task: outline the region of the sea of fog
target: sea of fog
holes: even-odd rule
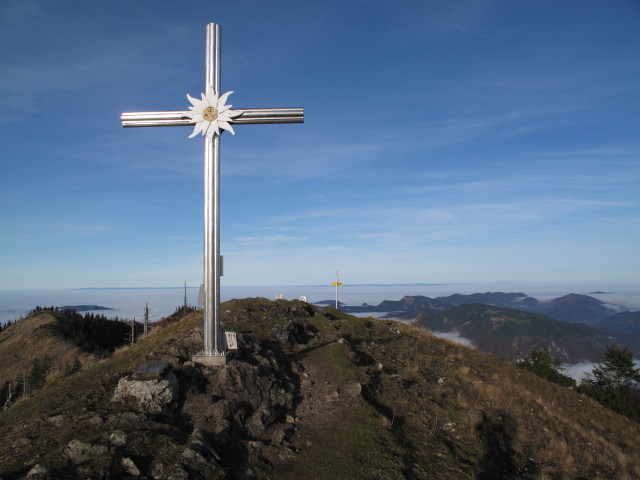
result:
[[[384,300],[398,300],[407,295],[419,295],[434,297],[450,295],[455,293],[468,294],[482,292],[521,292],[540,300],[550,299],[570,293],[588,294],[605,302],[617,310],[640,311],[640,285],[601,285],[552,282],[528,283],[530,284],[501,282],[497,283],[460,283],[442,284],[344,285],[338,292],[340,302],[348,305],[377,304]],[[184,303],[184,287],[169,288],[100,288],[45,290],[0,290],[0,322],[18,319],[37,306],[98,305],[113,309],[100,312],[109,317],[142,319],[145,303],[149,304],[151,320],[159,319],[172,313]],[[287,299],[296,299],[304,295],[311,304],[336,298],[335,286],[279,286],[227,287],[223,285],[221,289],[221,301],[237,298],[260,297],[273,299],[280,293]],[[189,305],[197,305],[199,287],[187,287],[187,301]]]

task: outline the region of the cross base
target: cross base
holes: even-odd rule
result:
[[[210,367],[225,366],[229,358],[228,353],[210,354],[201,353],[194,354],[192,358],[193,362],[202,364],[205,366]]]

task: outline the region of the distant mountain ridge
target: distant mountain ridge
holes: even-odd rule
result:
[[[522,356],[529,354],[533,349],[548,348],[556,358],[568,363],[578,363],[582,361],[599,361],[606,346],[615,343],[629,344],[629,335],[624,338],[612,336],[607,332],[582,324],[569,324],[544,315],[512,309],[481,304],[464,304],[445,311],[419,317],[412,323],[429,330],[447,332],[454,331],[473,342],[474,346],[479,350],[505,358],[513,355]],[[630,342],[634,352],[638,355],[638,340]]]
[[[568,363],[599,360],[607,345],[618,344],[629,347],[636,356],[640,356],[640,312],[617,312],[598,299],[587,295],[570,294],[547,301],[540,301],[521,292],[488,292],[467,295],[459,294],[434,298],[422,296],[406,296],[397,301],[386,300],[377,305],[343,306],[343,310],[350,313],[365,312],[388,312],[387,317],[410,320],[415,324],[432,331],[455,332],[472,342],[477,349],[505,358],[514,355],[526,355],[536,348],[548,348],[558,358]]]
[[[607,307],[605,303],[591,296],[573,293],[546,301],[540,301],[521,292],[504,293],[500,292],[488,292],[467,295],[461,294],[432,298],[424,296],[406,296],[397,301],[386,300],[375,306],[366,305],[358,306],[345,306],[343,310],[350,313],[369,312],[386,312],[393,313],[393,317],[410,320],[414,319],[421,315],[426,315],[441,312],[465,304],[483,304],[546,315],[555,319],[569,323],[583,323],[593,326],[619,312],[611,308]]]

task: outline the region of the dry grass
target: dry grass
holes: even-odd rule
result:
[[[412,387],[396,394],[406,401],[393,401],[397,415],[406,418],[416,432],[426,432],[426,438],[433,438],[444,432],[447,437],[459,440],[461,450],[472,452],[479,447],[477,440],[478,432],[488,416],[513,427],[508,431],[511,447],[521,462],[531,457],[539,469],[536,478],[544,479],[599,478],[640,478],[640,458],[638,450],[640,443],[640,425],[604,408],[591,399],[566,388],[543,380],[504,361],[452,342],[434,337],[426,331],[397,323],[391,328],[402,332],[385,347],[386,366],[393,357],[401,376],[416,383]],[[413,393],[432,399],[432,404],[411,400],[406,398]],[[395,356],[389,351],[394,343]]]

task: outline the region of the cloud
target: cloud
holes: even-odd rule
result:
[[[242,237],[236,238],[236,242],[242,245],[263,245],[272,243],[293,242],[301,242],[309,239],[306,237],[298,236],[294,236],[279,234],[272,235],[259,236],[247,237]]]
[[[586,375],[586,373],[591,373],[596,363],[592,362],[583,362],[576,364],[563,364],[561,368],[565,369],[561,372],[565,375],[571,377],[579,383]]]
[[[475,348],[472,341],[462,336],[456,331],[444,332],[432,331],[431,333],[435,336],[449,340],[457,343]]]

